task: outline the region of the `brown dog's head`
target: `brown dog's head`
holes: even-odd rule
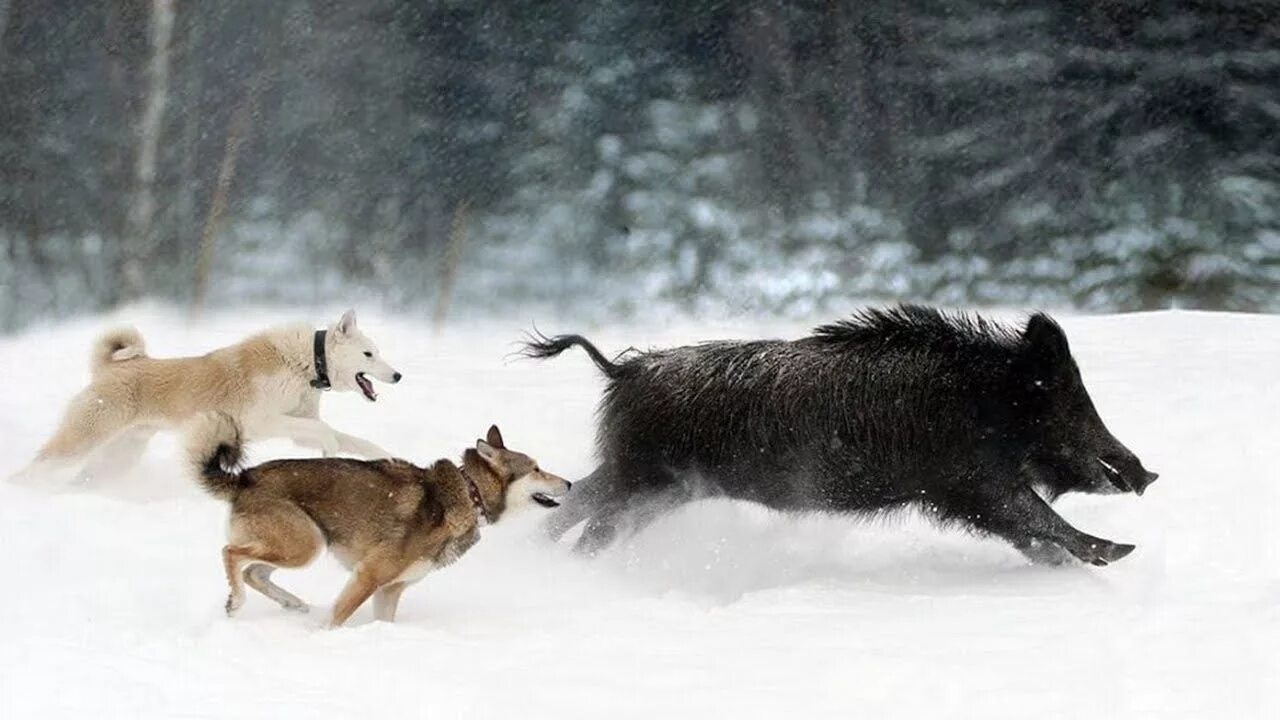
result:
[[[499,484],[496,498],[489,497],[490,493],[485,493],[489,512],[495,521],[506,510],[525,507],[535,504],[548,508],[558,507],[559,503],[557,499],[569,491],[572,483],[556,475],[542,470],[534,459],[522,453],[506,448],[499,428],[495,425],[490,427],[485,439],[476,441],[475,451]]]

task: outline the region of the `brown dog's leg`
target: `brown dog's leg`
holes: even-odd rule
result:
[[[227,545],[222,550],[224,568],[229,586],[229,593],[225,603],[225,611],[228,616],[232,616],[242,607],[245,597],[241,573],[242,567],[250,558],[251,549],[247,547]]]
[[[222,550],[230,591],[226,606],[229,616],[240,608],[244,601],[244,582],[288,609],[301,609],[306,607],[302,601],[269,581],[270,571],[276,567],[292,568],[305,566],[313,560],[324,547],[323,535],[309,516],[292,503],[279,501],[252,504],[250,509],[234,508],[230,524],[230,537],[233,542]]]
[[[243,576],[245,583],[259,592],[278,603],[283,609],[299,612],[309,612],[309,607],[306,603],[296,596],[272,582],[270,578],[276,567],[262,563],[253,563],[244,569]]]
[[[344,624],[357,609],[379,588],[400,575],[408,564],[394,563],[382,558],[366,557],[357,564],[347,584],[335,602],[330,627],[338,627]]]
[[[408,584],[404,582],[393,582],[378,589],[374,595],[374,612],[376,620],[388,622],[394,622],[400,598]]]
[[[376,590],[378,586],[378,582],[370,571],[357,568],[335,602],[330,627],[341,627],[350,617]]]

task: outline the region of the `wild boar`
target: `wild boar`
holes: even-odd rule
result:
[[[779,510],[873,513],[916,505],[937,519],[1004,538],[1036,562],[1061,562],[1066,554],[1100,567],[1127,556],[1135,547],[1084,534],[1066,522],[1049,504],[1068,492],[1141,494],[1158,477],[1107,430],[1086,390],[1063,329],[1046,314],[1033,314],[1020,330],[973,315],[947,313],[917,305],[864,311],[793,341],[715,342],[628,354],[611,361],[582,336],[536,337],[523,348],[528,357],[550,358],[575,345],[583,348],[609,380],[597,419],[600,464],[551,519],[549,530],[555,539],[580,522],[587,521],[576,548],[591,554],[613,542],[621,527],[638,530],[665,510],[704,492],[757,502]]]

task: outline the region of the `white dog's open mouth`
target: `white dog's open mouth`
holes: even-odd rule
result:
[[[539,492],[531,494],[530,498],[540,505],[547,508],[554,508],[559,506],[560,504],[557,500],[546,494]]]
[[[355,375],[355,380],[360,389],[363,394],[369,401],[373,402],[377,400],[377,394],[373,387],[372,381],[362,372]]]

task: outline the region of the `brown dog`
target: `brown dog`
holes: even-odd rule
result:
[[[244,604],[244,582],[287,609],[307,611],[308,605],[269,579],[276,567],[297,568],[308,564],[327,546],[353,574],[333,606],[331,626],[340,626],[372,595],[378,620],[393,621],[402,590],[433,570],[451,564],[478,541],[481,522],[495,522],[516,506],[532,502],[551,508],[570,487],[570,482],[541,470],[531,457],[506,448],[497,426],[490,427],[487,438],[464,452],[461,466],[443,459],[424,469],[401,460],[364,461],[333,458],[271,461],[242,471],[231,470],[241,459],[240,431],[230,417],[219,413],[208,417],[190,435],[190,452],[203,486],[214,496],[231,502],[228,543],[222,551],[230,592],[225,607],[230,616]]]

